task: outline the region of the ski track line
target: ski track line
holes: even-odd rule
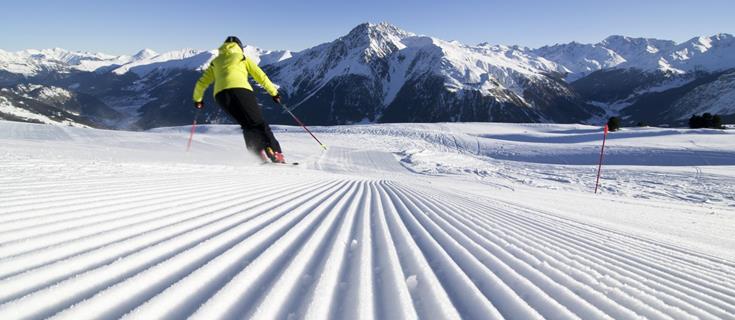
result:
[[[151,178],[151,174],[138,176],[132,174],[124,178],[120,178],[116,176],[104,177],[89,177],[76,180],[65,177],[49,178],[43,178],[49,181],[42,184],[38,183],[35,184],[27,182],[12,181],[3,185],[3,191],[9,193],[13,192],[16,195],[3,195],[0,199],[5,200],[13,199],[20,200],[24,200],[37,197],[38,195],[32,192],[39,191],[53,195],[75,193],[81,191],[87,191],[96,187],[105,187],[105,188],[117,186],[123,183],[128,183],[133,185],[160,184],[169,184],[176,182],[188,181],[190,176],[184,177],[162,177],[158,174]],[[191,178],[211,178],[213,175],[201,175],[197,174]],[[229,179],[233,177],[224,175],[220,178]]]
[[[452,301],[463,316],[468,316],[472,318],[480,318],[484,315],[493,315],[498,316],[504,312],[496,309],[491,300],[497,305],[513,306],[513,312],[504,314],[506,318],[521,317],[526,318],[537,317],[536,313],[529,308],[527,302],[522,302],[520,298],[516,296],[491,272],[470,255],[454,244],[448,243],[442,235],[434,233],[420,224],[416,216],[420,211],[416,206],[390,187],[384,187],[384,191],[392,202],[396,203],[401,221],[406,227],[430,262],[432,269],[441,270],[441,273],[437,273],[443,286],[450,294],[450,298],[462,297],[464,299]],[[566,311],[556,307],[556,314],[563,317]],[[492,293],[502,292],[504,294],[487,297]],[[474,301],[468,299],[470,294]],[[462,275],[464,279],[455,276]],[[463,284],[464,288],[456,285]]]
[[[86,179],[80,179],[76,180],[65,177],[52,177],[44,178],[42,183],[36,183],[17,181],[13,181],[4,185],[3,188],[9,194],[3,195],[3,200],[17,197],[18,200],[23,200],[36,195],[32,192],[40,191],[47,192],[51,195],[62,194],[77,190],[86,190],[93,189],[97,187],[105,187],[109,185],[119,185],[123,183],[137,183],[144,184],[182,181],[186,180],[190,176],[184,177],[179,176],[173,177],[162,177],[157,174],[153,175],[138,175],[130,173],[122,173],[130,175],[123,178],[116,176],[94,176],[86,175]],[[213,175],[195,175],[194,177],[201,178],[210,177]]]
[[[418,314],[419,318],[429,318],[433,317],[459,319],[460,315],[459,311],[452,302],[448,292],[442,286],[437,274],[438,270],[434,270],[428,261],[429,257],[425,256],[420,249],[418,243],[414,241],[413,236],[404,224],[399,222],[398,213],[398,206],[390,201],[381,185],[378,191],[380,201],[385,204],[383,214],[394,244],[398,253],[399,261],[404,273],[408,276],[405,281]],[[483,316],[487,318],[501,318],[497,311],[493,311]],[[536,318],[536,314],[528,314],[525,309],[520,309],[518,313],[529,315],[529,319]],[[466,279],[459,279],[466,286]],[[485,304],[484,308],[491,308]]]
[[[299,281],[305,275],[302,273],[284,273],[285,269],[299,269],[303,272],[309,267],[318,262],[308,257],[301,261],[297,260],[298,256],[305,256],[304,252],[314,252],[334,228],[342,215],[341,207],[354,195],[357,182],[351,181],[317,208],[301,223],[287,233],[279,240],[266,250],[206,303],[192,316],[194,319],[216,317],[232,318],[246,316],[257,311],[257,301],[263,299],[265,293],[262,288],[268,288],[274,286],[287,286]],[[278,310],[282,306],[269,306]],[[247,300],[247,304],[238,302]]]
[[[89,216],[71,219],[76,222],[66,226],[63,221],[54,223],[40,230],[36,227],[18,230],[19,235],[16,239],[0,243],[0,259],[22,253],[26,253],[52,245],[57,245],[69,241],[80,239],[90,235],[116,231],[128,226],[142,224],[146,222],[173,216],[180,212],[181,207],[193,207],[200,206],[204,203],[215,203],[222,199],[237,195],[238,191],[223,189],[216,194],[208,196],[197,196],[200,192],[190,192],[168,198],[159,197],[146,200],[131,207],[120,207],[106,208],[102,211],[97,211]]]
[[[581,232],[587,234],[594,233],[601,229],[605,231],[621,235],[613,238],[609,238],[606,242],[616,242],[621,244],[631,251],[635,251],[636,254],[642,255],[653,258],[657,261],[673,262],[679,264],[687,264],[695,268],[703,268],[709,272],[719,272],[719,276],[731,282],[735,280],[735,274],[732,275],[731,268],[735,268],[735,264],[726,260],[702,254],[668,244],[654,241],[641,237],[612,230],[602,227],[583,224],[578,223],[578,227],[573,227],[575,232]],[[506,205],[512,207],[524,212],[535,214],[544,215],[542,218],[556,220],[560,219],[552,213],[545,212],[534,209],[528,209],[506,201],[498,200],[493,200]],[[658,250],[650,250],[650,246],[656,246]],[[683,257],[680,253],[683,251],[687,253]]]
[[[32,250],[23,255],[9,259],[0,259],[0,279],[20,270],[28,269],[60,260],[73,255],[79,254],[114,243],[123,242],[134,238],[138,235],[142,235],[176,225],[180,225],[186,222],[212,218],[218,215],[202,214],[199,210],[212,207],[217,208],[218,203],[227,202],[242,198],[236,194],[241,191],[234,191],[232,196],[222,195],[201,199],[196,205],[188,207],[187,211],[180,211],[180,208],[175,207],[171,210],[173,213],[127,225],[120,226],[108,231],[99,232],[64,242],[60,242],[55,245],[43,250]],[[293,188],[286,188],[281,191],[289,191],[289,189],[300,190],[310,187],[310,185],[294,185]],[[241,200],[247,201],[249,197]],[[70,236],[76,236],[73,232]]]
[[[609,230],[595,226],[585,225],[577,223],[573,224],[568,221],[559,220],[559,218],[555,218],[553,214],[540,212],[530,209],[518,208],[517,211],[539,216],[533,219],[545,219],[549,221],[553,224],[565,225],[565,228],[569,228],[575,233],[589,235],[598,235],[601,229],[615,237],[606,237],[604,243],[607,244],[622,244],[631,255],[651,257],[654,261],[662,261],[675,264],[674,267],[681,265],[688,266],[680,268],[691,272],[691,268],[698,268],[702,271],[707,271],[708,274],[699,275],[694,279],[697,280],[708,276],[713,272],[721,278],[706,279],[698,282],[712,285],[721,282],[715,280],[726,280],[731,286],[734,282],[735,276],[731,271],[730,266],[735,267],[726,261],[706,256],[680,248],[673,247],[663,243],[653,242],[646,239],[630,236],[626,234]],[[657,246],[656,250],[650,250],[651,246]],[[507,206],[515,207],[514,203]]]
[[[400,254],[390,233],[385,215],[385,207],[379,196],[378,187],[375,183],[369,188],[372,197],[371,208],[376,208],[371,214],[371,226],[374,230],[375,241],[370,252],[373,257],[373,269],[375,273],[375,297],[381,300],[376,300],[376,318],[383,319],[399,318],[404,319],[418,319],[418,313],[413,303],[410,288],[406,285],[408,278],[401,265],[399,256]]]
[[[282,275],[265,296],[251,317],[256,319],[293,317],[300,315],[306,318],[313,318],[317,315],[326,315],[332,307],[333,300],[338,283],[339,270],[345,259],[344,255],[349,242],[348,238],[352,231],[359,202],[355,199],[364,192],[364,182],[351,187],[350,194],[342,197],[333,210],[338,213],[331,222],[327,222],[315,230],[299,252],[291,261],[288,267],[282,271]],[[316,284],[311,288],[302,285],[304,274],[312,277]],[[302,301],[310,301],[309,309],[304,313],[299,314],[299,307]]]
[[[595,270],[598,277],[597,281],[607,285],[613,291],[609,294],[626,300],[629,306],[636,308],[654,306],[669,309],[669,312],[679,312],[669,305],[678,305],[679,308],[683,302],[681,299],[673,298],[670,296],[662,295],[654,289],[650,289],[645,283],[647,278],[639,278],[635,272],[631,273],[628,269],[617,269],[609,266],[601,267],[595,267],[590,265],[595,263],[602,264],[608,262],[604,260],[596,260],[595,255],[584,256],[580,256],[575,259],[585,261],[585,267],[589,269]],[[635,297],[647,303],[628,299],[629,297]],[[669,301],[663,304],[661,299]],[[571,250],[581,250],[578,247]],[[545,242],[550,246],[551,242]],[[682,317],[681,314],[675,317]],[[543,243],[543,239],[538,241]],[[571,251],[567,250],[567,255]],[[697,313],[696,309],[692,309]]]
[[[705,296],[675,281],[664,278],[658,278],[656,274],[649,274],[635,268],[629,268],[618,261],[620,258],[608,254],[608,252],[626,250],[612,250],[605,248],[590,246],[588,241],[582,241],[574,237],[567,236],[570,232],[559,231],[559,222],[555,221],[555,226],[548,228],[529,231],[536,234],[555,233],[567,239],[555,239],[551,241],[553,246],[560,246],[559,244],[586,242],[587,246],[578,247],[568,251],[575,252],[580,256],[590,255],[589,259],[595,263],[602,263],[608,265],[600,270],[602,274],[618,271],[623,279],[622,283],[626,283],[625,288],[633,284],[642,290],[677,306],[698,314],[705,310],[720,316],[732,315],[732,305],[728,302],[717,300],[709,296]],[[508,212],[507,215],[513,215],[513,218],[508,220],[507,228],[512,228],[522,216]],[[720,299],[731,300],[731,296],[715,293]],[[686,291],[695,298],[691,298],[687,295],[680,292],[678,290]],[[674,287],[662,286],[658,281],[666,283]],[[695,297],[702,297],[706,302],[701,301]],[[693,274],[689,277],[695,277],[700,274]],[[528,230],[520,235],[529,234]],[[648,305],[656,301],[647,301]],[[630,292],[634,297],[637,292]],[[490,208],[490,212],[498,210]],[[529,221],[531,226],[535,221]],[[703,317],[709,317],[704,313]],[[648,288],[648,284],[653,288]]]
[[[15,201],[19,202],[36,200],[39,196],[36,192],[42,192],[47,197],[52,197],[76,194],[80,192],[88,192],[91,190],[97,190],[97,188],[104,187],[108,190],[112,190],[120,188],[130,187],[130,185],[147,185],[153,182],[159,184],[163,183],[162,179],[144,179],[141,177],[134,177],[133,176],[123,179],[107,179],[101,178],[97,181],[91,177],[83,182],[75,183],[68,181],[63,181],[63,187],[59,187],[58,180],[56,185],[52,189],[47,186],[24,191],[18,190],[12,190],[13,187],[18,187],[19,183],[8,182],[4,184],[12,188],[5,189],[4,194],[0,193],[0,201],[2,201],[4,206],[9,201]],[[169,182],[182,181],[181,177],[169,180]],[[126,182],[128,185],[121,184],[120,182]]]
[[[371,238],[370,221],[372,215],[372,189],[375,184],[374,180],[365,185],[359,204],[349,209],[356,211],[355,226],[348,239],[349,244],[347,248],[345,264],[341,269],[338,278],[338,284],[341,290],[335,293],[333,305],[329,313],[330,317],[340,319],[375,319],[376,315],[373,291],[374,290],[373,261],[371,247],[372,242]],[[347,284],[357,284],[357,286],[351,286]],[[366,213],[360,214],[361,210]]]
[[[635,277],[645,283],[650,276],[645,274],[641,277],[636,273],[630,273]],[[613,270],[619,266],[612,265],[612,269],[609,267],[602,268],[601,273],[609,273]],[[590,254],[592,257],[588,258],[591,260],[596,262],[594,263],[606,262],[606,260],[594,260],[597,259],[594,255]],[[620,268],[621,272],[625,273],[629,271],[625,268]],[[658,291],[653,290],[643,287],[643,288],[655,293]],[[609,257],[607,261],[616,261],[615,257],[610,260]],[[582,252],[583,252],[589,249],[581,247]],[[674,292],[675,297],[677,295],[682,296],[678,292]],[[655,281],[651,283],[655,286],[658,285]],[[667,296],[665,298],[670,299],[674,296]],[[665,286],[664,290],[672,290],[666,287]],[[559,240],[551,240],[557,242]],[[530,231],[533,232],[539,232],[537,231]],[[528,230],[524,232],[529,232]],[[608,249],[604,251],[609,251]]]
[[[76,230],[62,231],[57,234],[51,234],[47,237],[39,237],[3,248],[5,253],[11,253],[15,255],[0,259],[0,277],[5,277],[8,265],[12,268],[20,269],[32,267],[23,263],[43,264],[70,256],[112,243],[125,239],[130,239],[136,235],[145,233],[151,230],[159,229],[172,224],[188,221],[202,216],[197,210],[205,209],[209,205],[216,205],[220,201],[229,199],[219,198],[192,205],[189,211],[182,211],[175,207],[171,210],[163,210],[144,216],[140,220],[129,223],[107,225],[102,227],[92,225],[86,230],[82,229]],[[238,199],[234,195],[230,200]]]
[[[58,261],[40,270],[33,270],[4,281],[8,289],[0,292],[0,301],[7,300],[6,295],[13,294],[13,289],[21,294],[30,292],[50,283],[54,283],[75,274],[88,271],[105,264],[118,261],[122,258],[136,254],[140,251],[163,244],[176,242],[177,237],[184,237],[194,232],[215,228],[219,225],[227,227],[229,219],[239,221],[243,219],[237,215],[241,210],[264,204],[277,197],[272,195],[271,199],[263,196],[252,204],[243,204],[243,202],[227,203],[209,207],[205,215],[184,221],[147,233],[143,233],[121,242],[117,242],[63,261]],[[73,262],[73,268],[68,267],[67,262]],[[245,220],[250,219],[246,215]]]
[[[41,218],[36,217],[16,220],[18,225],[24,226],[6,232],[1,238],[11,238],[11,240],[5,239],[1,241],[12,241],[11,231],[18,231],[28,238],[36,228],[43,228],[38,234],[49,234],[54,230],[45,228],[52,228],[59,223],[58,229],[68,229],[78,226],[69,222],[79,220],[79,226],[92,225],[96,219],[101,219],[97,223],[116,219],[125,216],[133,217],[135,213],[128,213],[139,209],[151,208],[152,204],[174,206],[181,206],[184,202],[177,200],[186,198],[195,199],[197,194],[202,194],[202,188],[206,188],[206,194],[212,194],[216,196],[219,192],[230,192],[226,190],[236,190],[237,183],[221,183],[214,186],[197,186],[152,193],[148,193],[149,196],[136,197],[135,201],[131,201],[123,196],[121,201],[109,202],[96,198],[87,202],[103,202],[99,205],[80,209],[69,210],[65,202],[58,203],[55,210]],[[113,215],[119,212],[124,212],[120,215]],[[32,224],[32,228],[25,226]]]
[[[536,268],[544,267],[549,263],[559,263],[556,261],[561,261],[570,260],[562,254],[558,254],[553,244],[546,246],[543,241],[536,239],[522,240],[528,237],[529,232],[516,232],[507,226],[499,228],[495,222],[489,224],[477,219],[473,216],[465,217],[458,215],[454,217],[444,214],[443,217],[455,218],[465,221],[466,228],[470,229],[479,234],[496,243],[507,251],[520,259],[525,261]],[[590,301],[596,301],[598,305],[602,304],[601,309],[606,310],[610,310],[609,314],[614,314],[618,312],[625,312],[625,310],[618,308],[614,306],[606,307],[609,303],[608,298],[598,292],[590,291],[584,284],[582,280],[580,289],[585,290],[586,294]],[[572,276],[566,277],[564,273],[560,274],[555,270],[549,275],[563,278],[557,281],[564,283],[566,280],[569,287],[575,288],[573,279],[570,283],[570,278],[575,279]],[[563,265],[565,271],[575,271],[577,269],[586,270],[578,262],[572,266],[568,265]],[[466,209],[466,212],[472,213],[472,209]],[[485,228],[478,228],[472,226],[480,226]],[[522,248],[524,250],[520,250],[514,247]],[[482,213],[476,215],[479,217]],[[568,254],[569,250],[564,252]],[[541,244],[541,248],[537,247]]]
[[[638,266],[650,274],[656,275],[661,279],[667,281],[683,290],[690,291],[694,296],[698,296],[701,291],[706,291],[711,294],[727,301],[727,306],[732,310],[735,299],[735,290],[727,288],[715,282],[703,281],[702,278],[709,276],[706,274],[693,273],[686,269],[679,269],[676,265],[670,266],[668,264],[665,270],[661,267],[640,259],[635,255],[628,253],[626,249],[618,251],[609,251],[609,255],[615,258],[618,263],[622,261]],[[584,243],[591,246],[600,247],[599,241],[598,243],[587,241]]]
[[[355,223],[352,230],[345,243],[344,261],[335,280],[335,287],[339,289],[334,291],[330,297],[332,306],[328,308],[322,308],[323,312],[312,312],[311,318],[316,318],[322,315],[328,315],[333,318],[340,319],[373,319],[377,317],[375,308],[374,295],[373,258],[371,249],[370,228],[370,218],[373,206],[373,194],[372,189],[375,183],[373,180],[362,186],[365,188],[359,203],[355,202],[349,208],[355,215]],[[309,304],[310,311],[320,307],[319,296],[315,292]],[[332,262],[336,259],[330,257],[328,261]],[[357,286],[349,286],[350,283],[357,284]]]
[[[173,285],[138,308],[127,314],[127,317],[145,319],[150,317],[157,318],[183,318],[192,314],[196,308],[206,301],[239,273],[272,244],[280,239],[288,231],[292,229],[309,215],[312,210],[330,197],[332,193],[342,187],[347,182],[342,182],[319,187],[314,193],[302,197],[297,201],[286,205],[284,211],[290,210],[285,219],[280,219],[265,227],[259,232],[255,234],[247,241],[239,244],[192,273],[181,281]],[[196,292],[196,294],[182,294],[182,292]]]
[[[98,199],[106,201],[118,200],[117,203],[129,201],[131,197],[148,194],[152,191],[159,191],[162,193],[171,192],[171,189],[191,189],[192,187],[188,185],[179,186],[159,183],[143,187],[137,184],[133,184],[108,192],[106,187],[105,191],[95,192],[80,192],[73,196],[52,197],[46,198],[44,194],[39,194],[38,197],[44,200],[31,201],[29,204],[13,206],[9,209],[4,209],[5,214],[2,219],[4,223],[11,223],[17,220],[23,220],[29,217],[34,218],[36,214],[44,215],[48,211],[52,212],[57,207],[59,202],[63,202],[69,211],[93,208],[100,205],[98,203],[90,204],[90,199]],[[14,215],[22,215],[24,218],[12,220]],[[35,212],[29,216],[27,212]],[[129,190],[136,190],[132,192]]]
[[[582,295],[599,309],[617,319],[634,317],[634,313],[620,307],[602,294],[593,290],[571,279],[563,273],[556,273],[535,275],[533,270],[537,268],[542,264],[540,258],[548,257],[547,254],[530,246],[524,246],[525,251],[520,251],[521,257],[516,257],[517,254],[509,244],[513,243],[514,238],[504,239],[495,235],[503,232],[499,229],[469,220],[458,214],[446,214],[453,210],[444,204],[428,198],[424,204],[434,213],[436,218],[428,217],[434,220],[440,219],[458,230],[454,235],[457,240],[468,236],[474,243],[470,246],[483,248],[486,252],[477,249],[473,250],[478,257],[488,256],[482,260],[493,269],[504,269],[499,263],[505,263],[529,279],[544,283],[544,287],[552,287],[544,291],[552,291],[556,299],[565,305],[569,303],[595,314],[596,312],[574,300],[564,288],[574,288],[577,293]],[[547,276],[562,285],[562,288],[554,288],[555,285],[542,277]],[[490,261],[496,257],[502,258],[498,261]],[[482,229],[477,226],[487,227],[487,231]],[[598,313],[595,318],[602,317]],[[533,255],[526,253],[533,251]],[[412,191],[404,191],[410,194]]]
[[[576,222],[577,225],[582,226],[577,228],[578,231],[589,232],[596,232],[596,230],[603,230],[607,232],[624,235],[615,239],[624,243],[632,249],[639,247],[645,249],[642,251],[655,254],[662,250],[676,254],[686,251],[686,255],[678,258],[688,261],[692,261],[698,265],[703,265],[703,260],[714,262],[710,267],[715,268],[724,266],[724,270],[728,270],[735,267],[735,262],[729,261],[719,258],[696,252],[680,247],[671,244],[659,242],[635,235],[622,232],[599,226]],[[492,202],[492,205],[497,206],[500,204],[537,215],[542,215],[546,218],[570,222],[559,217],[552,213],[546,212],[533,208],[527,208],[519,204],[499,199],[485,199]],[[722,272],[731,276],[735,280],[735,274]],[[658,250],[648,250],[652,246],[656,246]]]
[[[69,209],[65,202],[59,202],[53,211],[42,217],[29,218],[16,220],[17,228],[10,228],[0,238],[4,243],[20,239],[31,238],[36,235],[46,235],[59,230],[88,226],[125,217],[132,217],[144,208],[150,211],[155,207],[176,206],[185,203],[184,199],[195,199],[202,196],[201,186],[185,188],[169,191],[148,193],[148,196],[136,196],[134,202],[122,196],[120,200],[112,201],[97,198],[88,200],[87,203],[99,203],[96,205],[87,207],[83,209]],[[227,184],[223,183],[215,186],[207,186],[209,192],[222,192],[226,193],[238,184]]]
[[[48,214],[42,217],[31,217],[23,219],[19,219],[14,222],[6,222],[5,224],[13,227],[3,230],[0,239],[0,247],[8,242],[30,238],[37,235],[46,235],[55,231],[80,227],[117,220],[126,217],[133,217],[138,209],[146,209],[158,205],[177,205],[182,204],[182,199],[192,198],[201,193],[201,189],[193,187],[174,190],[168,190],[138,194],[120,195],[119,200],[111,201],[105,198],[88,198],[83,207],[67,205],[64,201],[56,203],[55,207],[45,210]],[[228,190],[226,185],[218,185],[207,189],[212,192],[221,192]],[[132,197],[136,201],[129,201]],[[231,184],[230,187],[237,185]]]
[[[243,179],[253,179],[253,174],[202,174],[193,179],[169,178],[168,174],[142,175],[143,180],[120,178],[106,185],[104,175],[86,185],[81,179],[62,192],[52,182],[10,183],[1,215],[0,220],[0,319],[42,318],[73,319],[102,318],[159,319],[279,318],[402,319],[566,319],[575,318],[588,319],[735,319],[735,264],[663,243],[571,220],[509,202],[487,198],[474,199],[451,192],[388,180],[359,179],[330,174],[328,178],[285,175],[241,185]],[[49,199],[43,196],[44,188],[54,189]]]
[[[102,267],[87,271],[82,275],[77,275],[62,282],[19,299],[17,303],[9,304],[7,311],[11,314],[30,312],[36,315],[26,315],[36,317],[46,317],[92,295],[100,290],[125,279],[135,274],[192,248],[206,240],[222,234],[260,215],[264,214],[274,206],[268,202],[278,198],[281,195],[274,195],[255,206],[265,206],[259,210],[245,211],[240,208],[233,208],[229,220],[225,219],[181,234],[136,252],[122,259],[118,259],[111,263]],[[15,286],[21,286],[34,279],[36,275],[28,275],[29,279],[17,279]],[[46,303],[46,307],[33,309],[28,306],[37,305],[42,301]],[[0,315],[6,310],[0,305]],[[58,267],[64,267],[63,263]],[[67,294],[58,294],[62,292]]]
[[[77,319],[93,312],[104,318],[118,318],[129,312],[132,308],[140,305],[152,297],[166,289],[176,282],[191,276],[193,272],[202,268],[213,259],[220,259],[226,254],[233,253],[237,245],[262,232],[276,221],[293,225],[299,220],[290,220],[283,218],[292,210],[303,202],[313,198],[320,191],[327,190],[335,184],[330,183],[319,188],[315,188],[306,193],[283,200],[298,200],[291,202],[285,201],[264,210],[264,214],[223,233],[209,239],[185,253],[173,257],[97,294],[91,298],[64,311],[55,317],[60,318]],[[120,300],[120,296],[127,297]],[[176,292],[181,295],[181,290]]]
[[[44,194],[40,193],[36,195],[37,199],[30,201],[26,204],[17,205],[9,208],[14,210],[3,209],[4,215],[0,216],[0,220],[2,224],[7,224],[32,219],[43,218],[55,214],[62,213],[54,211],[55,207],[60,203],[64,203],[68,206],[77,205],[88,203],[92,199],[119,200],[124,202],[126,196],[145,195],[152,191],[159,191],[159,193],[169,192],[173,190],[185,190],[193,188],[187,184],[180,183],[166,184],[161,183],[144,186],[136,184],[125,185],[121,187],[111,186],[112,192],[77,191],[69,196],[63,196],[55,198],[46,198]],[[71,211],[76,208],[71,207],[66,211]],[[136,190],[132,192],[129,190]]]
[[[434,211],[426,205],[427,200],[417,199],[405,193],[396,193],[396,196],[402,198],[404,202],[411,203],[415,209],[417,221],[433,234],[434,238],[445,243],[442,247],[449,248],[454,246],[460,250],[453,252],[456,262],[465,262],[466,266],[462,268],[477,282],[489,275],[494,273],[498,276],[483,280],[486,289],[483,293],[492,301],[497,290],[499,279],[507,279],[508,286],[512,288],[531,307],[543,314],[565,319],[572,318],[576,316],[561,304],[569,305],[578,312],[584,312],[578,316],[585,318],[604,318],[605,314],[592,307],[582,300],[569,299],[569,293],[531,268],[521,264],[513,264],[514,260],[512,256],[501,251],[497,251],[493,254],[485,251],[478,245],[448,224],[432,218],[441,213]],[[545,291],[536,286],[534,282],[539,283],[545,288],[552,288]],[[549,291],[553,291],[553,296],[550,296]]]
[[[62,177],[43,179],[50,181],[33,188],[41,190],[46,195],[51,196],[69,194],[73,194],[80,191],[96,190],[96,187],[104,186],[106,190],[112,190],[131,185],[141,186],[144,185],[158,185],[189,180],[189,176],[183,177],[179,176],[173,177],[161,176],[161,174],[151,175],[132,175],[122,178],[114,176],[108,177],[99,177],[86,175],[84,179],[79,179],[76,181]],[[14,191],[16,195],[5,195],[0,199],[18,201],[31,199],[39,195],[29,192],[37,190],[31,190],[20,192],[17,188],[31,188],[31,183],[22,181],[14,181],[4,185],[3,188],[7,191]],[[192,178],[202,178],[206,176],[193,173]],[[232,179],[231,176],[222,175],[217,178],[225,178]],[[207,175],[207,177],[212,177],[212,175]]]

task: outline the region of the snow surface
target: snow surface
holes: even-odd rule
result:
[[[235,126],[199,126],[190,153],[185,152],[189,127],[165,128],[144,132],[107,131],[0,121],[0,319],[40,318],[75,319],[100,318],[154,319],[175,318],[325,318],[348,319],[451,318],[670,319],[735,319],[735,133],[729,131],[640,128],[610,133],[600,195],[592,194],[601,134],[599,128],[577,125],[471,124],[410,124],[319,127],[312,129],[330,148],[324,152],[299,127],[275,127],[288,160],[301,162],[299,166],[258,165],[245,151],[241,135]]]

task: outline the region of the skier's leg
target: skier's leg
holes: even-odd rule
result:
[[[218,93],[215,98],[218,104],[241,126],[247,149],[251,152],[258,155],[263,148],[264,142],[259,130],[254,130],[257,125],[245,110],[244,105],[246,102],[238,91],[248,91],[245,89],[237,89],[226,89]]]
[[[271,147],[275,152],[282,152],[280,145],[278,141],[275,137],[270,127],[267,123],[264,123],[262,127],[260,129],[263,133],[265,140],[266,145]]]
[[[255,95],[253,92],[244,89],[242,93],[242,98],[245,102],[243,105],[248,116],[248,118],[252,120],[252,127],[251,128],[254,132],[252,137],[259,136],[262,143],[263,148],[267,147],[271,147],[272,150],[276,152],[282,152],[279,142],[276,139],[270,127],[266,122],[262,114],[262,111],[256,100]]]
[[[257,128],[243,128],[243,134],[246,142],[246,146],[249,151],[260,155],[260,151],[264,149],[264,142],[262,136]]]

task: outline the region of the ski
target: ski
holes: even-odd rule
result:
[[[299,165],[299,163],[297,162],[278,163],[272,162],[265,162],[261,164],[264,165],[273,165],[288,166],[292,166]]]

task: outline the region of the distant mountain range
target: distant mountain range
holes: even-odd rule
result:
[[[735,121],[735,38],[728,34],[700,37],[678,44],[673,41],[612,36],[596,44],[567,43],[533,49],[523,47],[484,44],[470,45],[410,33],[387,23],[374,24],[364,23],[340,38],[299,52],[272,51],[246,46],[245,53],[265,69],[290,107],[309,124],[324,125],[383,122],[442,122],[449,121],[482,122],[490,121],[509,122],[603,123],[608,116],[620,115],[626,124],[683,125],[692,114],[707,112],[723,115],[726,121]],[[61,49],[0,52],[0,119],[122,129],[144,129],[190,123],[192,118],[191,91],[200,71],[217,54],[216,50],[202,51],[187,49],[160,54],[148,49],[131,56],[113,56],[99,53],[73,52]],[[215,104],[209,92],[204,103],[208,106],[201,120],[211,123],[228,123],[229,119]],[[292,123],[258,88],[267,116],[272,123]]]

